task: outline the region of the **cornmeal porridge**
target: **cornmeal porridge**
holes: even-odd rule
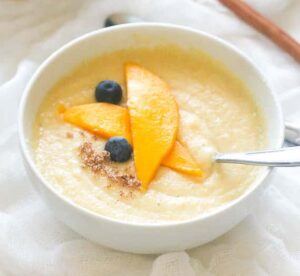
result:
[[[62,79],[50,90],[39,110],[33,132],[33,146],[36,163],[44,178],[56,188],[59,192],[79,205],[96,213],[123,221],[147,222],[152,223],[185,220],[208,213],[240,196],[250,186],[262,169],[241,165],[213,164],[211,155],[215,152],[232,152],[256,150],[265,147],[265,129],[263,116],[247,87],[221,64],[198,50],[184,50],[172,45],[167,45],[154,48],[127,49],[105,54],[84,63]],[[115,107],[109,107],[105,113],[108,119],[117,116],[113,108],[126,112],[127,106],[127,93],[124,66],[128,62],[136,64],[145,68],[167,83],[178,107],[179,121],[176,139],[190,152],[196,162],[203,171],[203,175],[189,174],[162,164],[155,173],[146,190],[139,189],[140,181],[136,176],[134,160],[136,149],[133,145],[133,155],[128,162],[115,162],[110,160],[110,155],[105,150],[108,137],[95,134],[87,128],[72,124],[64,119],[64,111],[75,106],[96,103],[95,88],[100,81],[113,80],[120,85],[123,95],[120,103]],[[145,149],[145,154],[154,154],[156,149]],[[167,105],[157,107],[168,109]]]

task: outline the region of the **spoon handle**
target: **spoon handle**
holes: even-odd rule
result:
[[[220,163],[229,163],[246,164],[267,166],[276,167],[287,167],[300,166],[300,146],[296,146],[298,147],[293,147],[283,148],[275,150],[259,151],[255,152],[237,153],[217,153],[215,156],[215,162]]]

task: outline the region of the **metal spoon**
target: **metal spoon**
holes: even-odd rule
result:
[[[217,153],[214,158],[215,162],[220,163],[233,163],[242,164],[257,165],[275,167],[289,167],[300,166],[300,146],[295,147],[290,147],[273,150],[261,151],[241,153]]]

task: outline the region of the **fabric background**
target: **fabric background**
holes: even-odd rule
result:
[[[286,118],[300,123],[300,69],[299,65],[264,37],[242,22],[215,0],[115,0],[89,1],[70,0],[60,1],[42,0],[0,0],[0,195],[0,275],[135,275],[165,276],[226,275],[300,275],[300,169],[277,169],[276,179],[264,194],[250,216],[234,229],[211,243],[187,252],[179,252],[156,256],[148,256],[128,254],[107,249],[87,241],[55,219],[50,211],[33,189],[25,173],[18,146],[17,125],[17,116],[20,99],[26,84],[40,63],[54,51],[67,42],[80,35],[102,27],[104,18],[114,12],[126,12],[138,15],[152,21],[175,23],[193,27],[210,33],[220,37],[235,45],[248,55],[260,68],[281,100]],[[300,0],[249,0],[248,2],[280,25],[300,41]]]

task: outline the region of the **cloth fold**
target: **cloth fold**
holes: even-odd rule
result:
[[[216,0],[109,0],[95,1],[65,0],[58,3],[48,0],[40,1],[28,0],[22,1],[13,0],[0,2],[0,37],[1,41],[0,58],[0,202],[0,275],[140,275],[163,276],[228,275],[300,275],[300,168],[277,169],[276,179],[265,192],[250,216],[234,229],[213,242],[186,252],[177,252],[156,256],[151,255],[147,256],[130,254],[114,251],[92,243],[72,231],[53,217],[52,213],[33,189],[23,167],[18,144],[17,129],[17,116],[20,99],[26,84],[40,63],[55,50],[72,39],[85,33],[102,27],[106,16],[115,12],[127,12],[143,17],[150,21],[166,22],[190,26],[220,37],[235,45],[249,56],[259,67],[282,102],[285,117],[291,121],[300,123],[300,66],[286,54],[267,39],[242,22]],[[248,2],[279,24],[296,38],[300,39],[299,20],[300,2],[296,0],[248,0]]]

